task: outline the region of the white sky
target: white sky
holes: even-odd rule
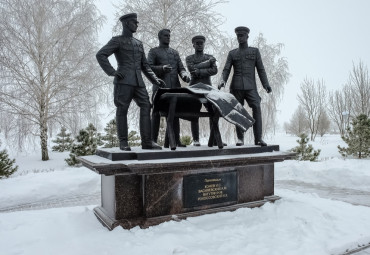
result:
[[[262,0],[256,1],[232,0],[228,3],[221,5],[216,10],[227,19],[221,29],[234,36],[234,28],[238,26],[247,26],[251,29],[249,41],[252,42],[259,33],[263,33],[268,43],[283,43],[285,46],[282,52],[282,56],[287,58],[291,75],[290,82],[286,85],[284,98],[279,107],[280,123],[288,121],[298,105],[297,94],[301,83],[306,76],[315,80],[323,79],[329,91],[339,89],[347,81],[353,62],[358,63],[360,59],[370,68],[370,0]],[[112,27],[114,23],[114,16],[115,10],[112,4],[120,2],[119,0],[97,0],[97,5],[103,15],[107,16],[107,22],[101,31],[99,40],[102,45],[106,43],[112,35]],[[223,66],[218,68],[222,70]]]

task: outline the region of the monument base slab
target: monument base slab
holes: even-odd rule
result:
[[[184,158],[177,158],[178,150],[171,158],[170,151],[157,151],[155,158],[161,158],[161,152],[165,158],[141,160],[134,159],[113,161],[96,155],[79,158],[85,166],[101,175],[101,206],[94,209],[94,213],[102,224],[111,230],[118,225],[128,229],[136,226],[145,227],[156,225],[169,220],[179,220],[195,216],[225,211],[230,211],[245,207],[250,208],[261,206],[267,202],[273,202],[280,198],[274,195],[274,163],[290,158],[295,154],[277,151],[279,147],[275,145],[272,152],[266,152],[266,148],[254,146],[251,150],[241,147],[234,147],[224,155],[217,153],[210,157],[211,152],[203,149],[199,151],[196,157]],[[193,148],[185,148],[182,150],[193,150]],[[203,158],[199,153],[205,153]],[[245,155],[246,151],[253,152]]]

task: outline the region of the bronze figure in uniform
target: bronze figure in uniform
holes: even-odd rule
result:
[[[117,131],[121,150],[130,151],[131,149],[128,144],[128,137],[127,114],[129,106],[133,99],[140,108],[140,126],[141,144],[143,149],[162,149],[159,145],[153,142],[151,138],[150,101],[141,73],[142,71],[155,86],[164,87],[164,82],[155,75],[147,61],[142,42],[134,38],[133,35],[137,30],[138,24],[136,12],[124,15],[120,19],[123,26],[123,31],[121,36],[114,37],[103,47],[97,52],[96,57],[101,67],[107,75],[114,76],[114,101],[116,108],[116,115]],[[118,66],[116,71],[107,58],[114,53]]]
[[[188,83],[191,80],[185,69],[178,52],[175,50],[169,47],[170,41],[170,33],[171,33],[169,29],[163,29],[158,32],[159,46],[151,49],[148,54],[148,61],[152,69],[157,76],[165,82],[167,88],[180,88],[181,86],[179,79],[179,75],[183,81]],[[157,142],[159,130],[160,122],[160,117],[159,112],[153,112],[152,117],[152,136],[154,142]],[[180,142],[180,131],[179,118],[175,118],[173,125],[174,125],[175,139],[178,147],[187,147]],[[153,97],[158,89],[158,85],[153,85]]]
[[[225,86],[232,67],[234,68],[234,72],[230,87],[230,93],[234,95],[237,100],[244,106],[244,99],[252,109],[255,122],[253,126],[255,145],[266,146],[267,144],[262,139],[262,120],[260,103],[261,99],[257,91],[255,75],[255,71],[256,69],[263,87],[270,94],[272,90],[269,84],[265,69],[261,57],[260,53],[258,48],[250,47],[248,46],[249,28],[245,27],[236,27],[235,31],[239,45],[239,48],[230,51],[222,74],[222,80],[217,88],[220,88]],[[237,136],[238,140],[236,145],[239,146],[244,145],[244,133],[240,128],[236,127]]]
[[[189,85],[191,86],[195,84],[200,83],[206,84],[212,86],[211,80],[211,76],[215,75],[218,71],[216,63],[216,59],[211,55],[205,54],[204,50],[206,38],[201,35],[192,37],[192,43],[195,50],[195,54],[186,57],[186,64],[189,71],[191,75],[191,79]],[[191,128],[193,139],[193,146],[200,146],[199,137],[199,117],[195,120],[191,121]]]

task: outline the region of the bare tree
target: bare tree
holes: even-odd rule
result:
[[[368,68],[360,61],[358,65],[353,64],[353,67],[349,75],[348,83],[340,90],[335,91],[329,94],[329,99],[327,108],[328,110],[328,114],[332,120],[338,128],[342,136],[345,134],[346,130],[349,125],[350,120],[361,114],[370,115],[370,81],[368,72]]]
[[[323,80],[318,80],[316,85],[314,81],[307,78],[306,77],[301,85],[301,93],[298,97],[299,102],[304,109],[307,115],[309,126],[310,133],[310,137],[311,141],[314,141],[317,134],[320,122],[321,116],[324,112],[326,100],[326,88]]]
[[[331,126],[331,122],[329,117],[325,109],[324,109],[322,114],[321,114],[318,126],[318,132],[321,137],[322,137],[330,131]]]
[[[360,61],[357,66],[354,64],[351,72],[350,72],[348,84],[350,88],[351,98],[352,101],[351,106],[351,117],[353,118],[361,114],[366,114],[364,115],[370,116],[370,80],[367,66]]]
[[[308,127],[308,122],[307,115],[305,111],[302,106],[299,105],[295,112],[293,114],[289,122],[285,126],[287,132],[295,135],[298,136],[302,134],[307,132],[309,128]]]
[[[59,122],[64,123],[68,127],[75,121],[79,120],[82,115],[91,113],[97,100],[98,89],[105,82],[101,79],[102,75],[94,57],[97,48],[97,30],[104,20],[98,13],[92,0],[2,0],[0,6],[1,19],[0,24],[1,36],[0,63],[2,67],[2,74],[0,84],[0,107],[5,111],[28,123],[33,128],[29,131],[40,137],[41,145],[42,160],[48,160],[48,126]]]
[[[351,96],[351,88],[347,85],[340,90],[329,93],[329,98],[327,107],[327,111],[330,118],[333,122],[338,128],[342,137],[344,135],[345,131],[348,126],[352,108],[351,105],[352,101]]]

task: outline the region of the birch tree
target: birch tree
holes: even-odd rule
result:
[[[301,85],[301,92],[298,96],[298,100],[304,109],[307,115],[309,128],[310,132],[310,141],[314,141],[316,136],[318,132],[318,128],[320,123],[321,116],[325,110],[326,98],[326,88],[323,80],[318,80],[315,84],[314,80],[308,79],[306,77]]]
[[[98,91],[103,82],[101,73],[94,56],[97,51],[97,30],[102,23],[104,19],[98,12],[92,0],[2,0],[0,4],[0,28],[1,32],[0,39],[1,46],[0,51],[1,76],[0,87],[0,108],[5,111],[31,124],[36,129],[33,129],[34,134],[40,137],[42,160],[48,160],[48,126],[53,123],[63,123],[68,127],[73,123],[64,123],[72,119],[79,120],[83,114],[89,114],[96,104]]]
[[[272,93],[267,94],[262,85],[260,79],[256,79],[258,91],[261,98],[261,105],[263,125],[263,129],[264,135],[268,132],[274,132],[278,122],[277,120],[276,111],[278,104],[281,102],[284,92],[285,85],[288,83],[290,76],[289,70],[288,63],[287,59],[281,56],[282,51],[284,44],[280,43],[272,44],[268,44],[262,33],[260,33],[257,38],[253,41],[252,46],[257,47],[260,51],[262,59],[266,72],[269,82],[272,88]]]

